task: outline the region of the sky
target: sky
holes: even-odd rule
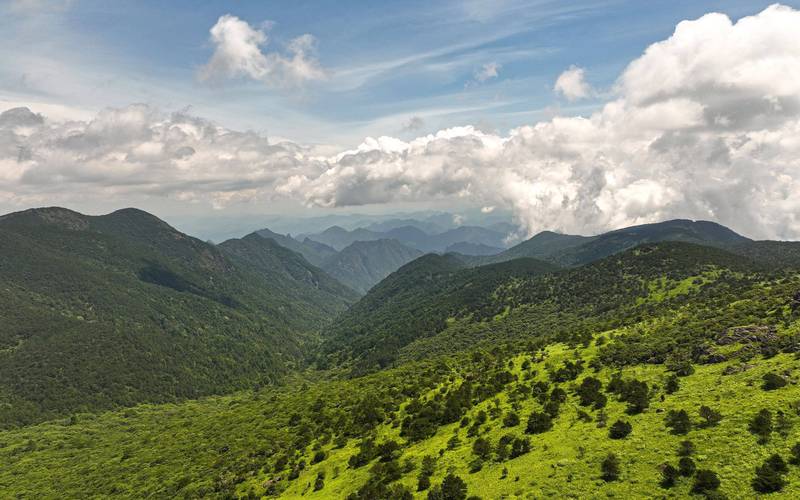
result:
[[[676,217],[716,220],[754,238],[798,239],[800,231],[800,2],[718,1],[586,1],[328,2],[3,0],[0,9],[0,213],[43,205],[62,205],[88,213],[99,213],[134,205],[164,217],[227,220],[238,216],[408,212],[419,210],[508,212],[528,235],[546,229],[585,234]]]

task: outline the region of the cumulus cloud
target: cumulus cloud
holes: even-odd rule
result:
[[[390,137],[367,138],[358,147],[328,156],[294,143],[274,143],[258,133],[230,131],[184,112],[166,114],[144,105],[104,111],[87,121],[53,122],[21,109],[0,114],[0,201],[31,205],[37,195],[50,203],[71,193],[108,199],[120,194],[167,197],[189,201],[210,199],[215,207],[287,197],[313,206],[332,207],[382,203],[459,200],[480,207],[510,208],[529,235],[543,229],[591,233],[622,226],[679,217],[714,219],[754,237],[800,238],[800,29],[800,11],[775,5],[735,23],[719,13],[680,23],[670,38],[652,45],[623,71],[616,82],[614,97],[588,117],[561,116],[499,134],[468,126],[451,128],[406,141]]]
[[[290,41],[286,47],[286,55],[275,52],[265,53],[262,49],[270,42],[266,29],[257,29],[237,17],[228,14],[220,17],[210,31],[210,40],[215,49],[210,61],[200,70],[199,77],[205,81],[218,79],[247,78],[259,81],[271,87],[296,87],[311,81],[324,79],[326,75],[316,57],[316,40],[311,34],[305,34]]]
[[[560,94],[570,101],[573,101],[586,98],[590,96],[594,93],[591,87],[585,80],[585,69],[573,65],[558,76],[554,86],[554,91]]]

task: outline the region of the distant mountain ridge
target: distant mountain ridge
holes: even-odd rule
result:
[[[373,286],[400,267],[422,255],[420,251],[405,245],[394,239],[382,239],[371,241],[356,241],[338,253],[330,257],[322,264],[322,268],[329,274],[351,288],[361,293],[365,293]]]

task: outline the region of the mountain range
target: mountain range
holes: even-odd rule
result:
[[[0,497],[91,496],[197,498],[447,498],[525,496],[623,497],[689,496],[702,484],[704,495],[754,496],[771,487],[792,498],[800,492],[794,469],[782,469],[778,458],[792,465],[799,435],[794,402],[800,400],[795,366],[800,347],[800,243],[750,240],[712,222],[677,220],[631,227],[589,237],[544,232],[498,254],[427,253],[395,239],[339,240],[336,245],[261,231],[213,245],[199,240],[136,208],[99,216],[88,216],[60,208],[43,208],[0,216],[0,463]],[[468,227],[460,235],[486,234]]]

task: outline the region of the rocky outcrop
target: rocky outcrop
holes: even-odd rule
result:
[[[717,335],[715,342],[719,345],[729,345],[735,343],[769,343],[774,342],[777,338],[777,332],[774,326],[750,325],[744,326],[731,327]]]

